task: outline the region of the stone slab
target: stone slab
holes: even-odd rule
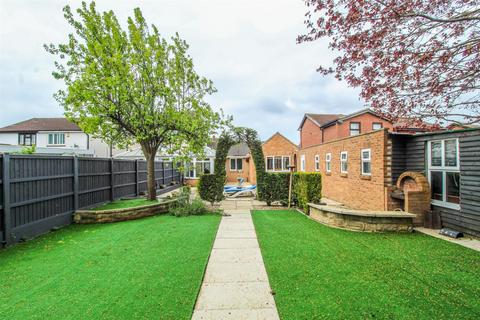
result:
[[[270,309],[245,309],[223,310],[199,310],[194,313],[192,320],[278,320],[280,319],[276,310],[268,308]]]
[[[223,283],[246,282],[268,282],[268,278],[263,263],[259,262],[253,262],[251,263],[212,263],[208,265],[204,279],[204,283]]]
[[[225,249],[232,248],[236,249],[249,248],[259,248],[259,245],[257,240],[252,238],[217,238],[214,243],[213,249]]]
[[[212,249],[211,255],[209,260],[209,264],[212,263],[250,263],[255,262],[264,263],[259,249],[253,248],[244,248],[242,249]]]
[[[203,283],[201,290],[200,297],[197,303],[196,309],[200,310],[238,309],[258,309],[275,308],[275,304],[268,282],[239,282],[237,283]]]
[[[455,243],[460,245],[480,252],[480,240],[467,237],[455,239],[442,235],[439,234],[439,230],[434,229],[430,229],[422,227],[416,227],[415,230],[428,235],[434,237],[450,242]]]
[[[256,238],[255,230],[251,229],[253,230],[218,230],[217,234],[217,238]]]
[[[227,222],[223,221],[220,225],[218,229],[218,231],[237,230],[254,230],[254,226],[252,221],[247,219],[233,219],[235,220],[230,220]]]

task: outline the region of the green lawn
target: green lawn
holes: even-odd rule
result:
[[[131,199],[117,200],[99,206],[92,209],[93,210],[98,211],[114,209],[120,209],[129,208],[148,205],[153,204],[155,204],[159,202],[158,200],[148,200],[144,198],[134,198],[136,199]]]
[[[133,221],[98,225],[75,225],[0,252],[0,319],[190,319],[196,298],[220,219],[219,214],[181,218],[170,216],[157,216]]]
[[[480,319],[480,253],[445,241],[419,234],[373,234],[352,232],[326,227],[294,211],[254,211],[253,218],[266,267],[281,319],[363,319],[367,318],[386,319]]]

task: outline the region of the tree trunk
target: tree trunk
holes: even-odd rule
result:
[[[147,146],[142,146],[142,150],[145,156],[147,163],[147,199],[150,200],[155,200],[157,199],[156,195],[155,176],[155,158],[157,149],[152,150],[152,149]]]

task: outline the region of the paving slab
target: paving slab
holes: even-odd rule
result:
[[[268,309],[245,309],[223,310],[199,310],[194,313],[194,317],[191,319],[198,320],[278,320],[279,318],[276,310],[270,308]]]
[[[259,248],[242,248],[240,249],[212,249],[212,250],[209,262],[216,263],[238,263],[263,262],[263,261]]]
[[[473,250],[480,251],[480,240],[471,238],[470,237],[458,238],[456,239],[441,235],[439,233],[440,230],[424,228],[422,227],[417,227],[414,229],[420,232],[449,242],[455,243]]]
[[[268,282],[239,282],[235,283],[205,283],[202,287],[204,297],[197,302],[197,309],[201,310],[212,309],[252,309],[273,308],[275,305]]]
[[[252,282],[268,282],[268,277],[262,262],[253,262],[249,263],[213,263],[208,265],[204,280],[205,283],[219,283]]]
[[[217,235],[218,238],[256,238],[255,230],[218,230]]]
[[[224,222],[220,223],[218,230],[218,231],[235,230],[254,230],[254,226],[252,222],[250,220],[246,219],[236,219],[232,221]]]
[[[222,249],[235,248],[239,249],[246,248],[259,248],[258,242],[256,239],[252,238],[217,238],[214,243],[213,248],[216,249]]]

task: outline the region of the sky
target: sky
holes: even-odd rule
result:
[[[304,113],[351,113],[363,107],[363,103],[359,98],[358,91],[331,77],[325,77],[315,71],[319,65],[329,65],[333,55],[324,39],[313,43],[296,44],[296,37],[305,32],[304,17],[307,9],[302,0],[170,0],[118,1],[96,0],[98,11],[113,10],[122,23],[131,15],[135,7],[140,7],[148,23],[157,25],[163,37],[169,38],[176,32],[190,44],[189,51],[198,73],[212,80],[218,91],[207,99],[215,110],[223,109],[226,114],[233,116],[235,125],[255,128],[263,140],[278,131],[297,144],[299,140],[298,127]],[[72,30],[63,17],[62,8],[67,4],[76,9],[80,1],[32,0],[0,0],[0,127],[34,117],[62,117],[63,109],[53,97],[54,93],[62,87],[62,83],[52,77],[54,58],[44,50],[43,43],[63,43]]]

